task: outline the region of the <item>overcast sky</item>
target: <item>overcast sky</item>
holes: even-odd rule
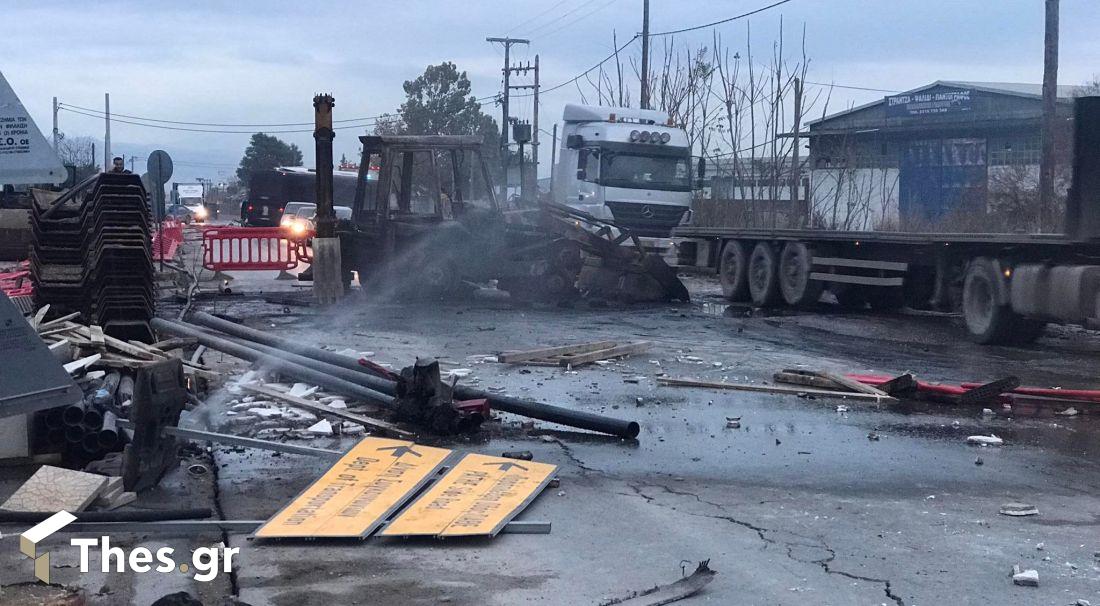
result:
[[[336,120],[393,112],[403,99],[401,83],[420,74],[425,66],[449,60],[469,74],[478,98],[499,92],[502,49],[485,41],[486,36],[528,37],[532,45],[515,47],[514,60],[526,62],[539,53],[544,87],[566,81],[608,55],[614,30],[622,42],[640,30],[642,0],[388,0],[329,2],[262,0],[159,2],[4,0],[0,68],[46,135],[50,129],[52,96],[70,105],[102,109],[104,92],[110,92],[113,113],[186,122],[258,124],[311,122],[313,93],[330,91],[336,98]],[[1041,82],[1044,0],[791,0],[782,6],[717,28],[728,45],[744,45],[746,20],[761,51],[770,45],[782,15],[790,42],[805,23],[811,82],[901,91],[939,80]],[[219,180],[231,174],[248,140],[248,134],[213,134],[151,128],[115,122],[112,126],[113,152],[144,157],[154,148],[166,149],[177,161],[176,181],[201,176]],[[1061,84],[1078,84],[1100,72],[1100,1],[1061,0]],[[652,31],[659,32],[711,22],[771,4],[774,0],[652,0]],[[60,114],[62,132],[103,138],[103,121],[65,111]],[[566,102],[580,101],[575,86],[544,95],[541,124],[548,131]],[[832,103],[835,108],[876,100],[885,93],[836,88]],[[312,164],[313,141],[309,132],[278,135],[304,149],[307,166]],[[338,131],[335,156],[356,151],[355,130]],[[708,29],[676,36],[677,43],[710,45],[713,33]],[[513,102],[512,116],[530,116],[529,98]],[[500,110],[489,103],[484,110],[497,117]],[[268,131],[309,127],[270,127]]]

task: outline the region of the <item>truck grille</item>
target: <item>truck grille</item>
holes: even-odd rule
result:
[[[672,229],[678,225],[687,208],[683,206],[651,204],[632,202],[609,202],[605,202],[611,211],[616,223],[640,236],[653,237],[669,237]]]

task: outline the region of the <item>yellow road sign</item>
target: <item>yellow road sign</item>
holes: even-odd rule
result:
[[[323,475],[256,532],[256,538],[323,537],[332,538],[368,536],[410,496],[435,475],[452,451],[419,445],[407,441],[377,438],[364,438]]]
[[[480,535],[495,535],[545,487],[557,469],[555,465],[474,454],[468,454],[442,478],[384,528],[379,536],[403,536],[426,535],[445,537]]]

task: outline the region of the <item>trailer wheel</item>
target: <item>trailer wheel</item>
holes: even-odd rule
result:
[[[823,282],[809,278],[813,265],[812,252],[804,243],[791,241],[785,245],[779,259],[778,282],[782,296],[788,305],[795,306],[808,306],[817,303],[823,290]]]
[[[1014,329],[1021,321],[1008,304],[999,304],[997,298],[998,282],[1000,278],[992,261],[988,258],[980,257],[972,261],[967,267],[964,279],[962,298],[962,309],[964,321],[969,334],[974,341],[983,344],[996,344],[1012,342]]]
[[[722,248],[719,261],[719,277],[724,297],[733,302],[741,302],[749,299],[748,276],[748,259],[743,242],[736,240],[729,240]]]
[[[756,306],[763,307],[773,306],[780,300],[778,268],[778,261],[776,253],[769,242],[758,242],[754,248],[749,260],[748,285],[752,301]]]

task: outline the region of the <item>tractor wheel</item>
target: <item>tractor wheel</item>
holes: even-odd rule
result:
[[[783,298],[788,305],[799,307],[809,306],[817,303],[823,290],[823,282],[810,279],[813,263],[811,250],[802,242],[788,242],[784,247],[780,256],[778,274],[780,290]]]
[[[752,302],[759,307],[771,307],[780,301],[777,255],[769,242],[758,242],[754,248],[749,260],[749,268],[747,280]]]
[[[745,245],[740,241],[730,239],[722,248],[719,260],[719,277],[724,297],[733,302],[742,302],[749,300],[748,279],[748,256],[745,249]]]

